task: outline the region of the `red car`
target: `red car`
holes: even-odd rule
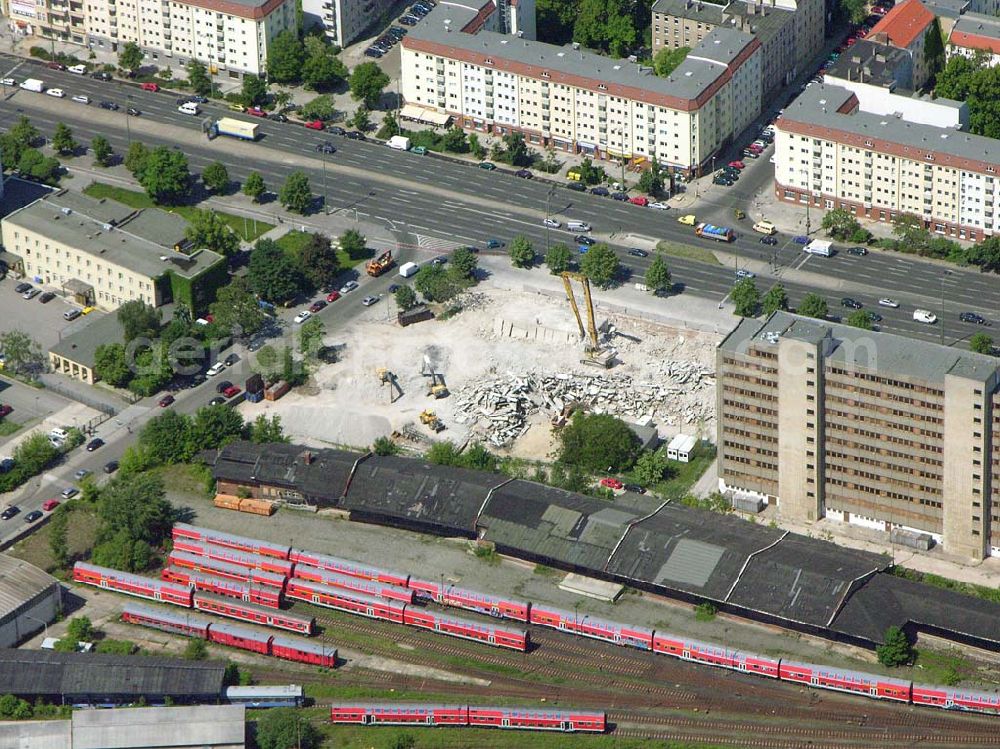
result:
[[[636,205],[644,207],[649,204],[649,200],[644,196],[636,196],[629,199],[629,202]]]
[[[169,394],[165,394],[159,401],[158,405],[161,407],[167,407],[174,403],[175,399],[173,395]]]
[[[310,129],[317,130],[324,130],[324,123],[320,120],[311,120],[304,123],[305,127]]]
[[[8,415],[13,411],[12,407],[6,404],[0,404],[0,418],[6,417]]]
[[[43,502],[42,507],[43,511],[50,512],[60,505],[60,501],[56,499],[50,499]]]
[[[764,150],[759,145],[752,143],[746,147],[755,153],[759,154]]]
[[[329,293],[326,297],[326,302],[331,303],[339,299],[341,295],[339,291],[334,290]]]
[[[225,389],[222,394],[227,398],[231,398],[236,396],[241,392],[240,388],[234,385],[232,385]]]
[[[614,490],[619,490],[623,489],[623,483],[619,480],[611,477],[607,477],[600,480],[600,486]]]
[[[55,70],[63,71],[67,70],[66,65],[55,61],[46,63],[46,67]]]
[[[313,313],[317,313],[323,309],[328,303],[322,300],[317,300],[313,302],[309,309],[309,311]]]
[[[260,117],[267,117],[267,113],[259,107],[250,107],[246,109],[246,113],[253,116]]]
[[[729,167],[741,170],[745,168],[745,164],[743,161],[735,160],[728,163]]]
[[[158,92],[160,87],[155,83],[148,82],[140,84],[140,88],[145,91]]]

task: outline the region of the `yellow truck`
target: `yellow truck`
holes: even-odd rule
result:
[[[681,215],[683,216],[678,217],[677,221],[682,224],[692,226],[696,224],[697,220],[694,214]]]

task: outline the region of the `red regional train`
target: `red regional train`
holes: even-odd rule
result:
[[[139,597],[176,604],[188,608],[192,607],[192,590],[189,585],[153,579],[129,573],[76,561],[73,571],[74,582],[82,583]]]
[[[196,590],[212,593],[275,609],[280,608],[283,594],[281,589],[228,579],[183,568],[169,567],[161,570],[161,577],[165,580],[192,587]]]
[[[262,607],[255,604],[202,592],[195,592],[193,598],[194,609],[235,619],[273,627],[311,636],[315,630],[315,618],[302,616],[285,611]]]
[[[254,569],[243,566],[180,551],[174,549],[168,557],[168,565],[229,579],[283,589],[287,578],[284,574],[270,572],[260,569]]]
[[[487,727],[572,732],[603,733],[606,729],[606,715],[602,712],[567,710],[541,710],[533,708],[511,707],[493,707],[468,705],[389,704],[340,703],[331,705],[330,721],[339,724],[382,725],[453,726]]]
[[[381,582],[377,580],[350,576],[299,562],[295,566],[295,578],[311,582],[321,583],[325,585],[364,594],[375,597],[399,601],[406,603],[413,603],[415,595],[412,589]]]
[[[223,622],[214,622],[187,614],[179,614],[130,603],[126,605],[121,617],[123,621],[189,637],[198,637],[211,642],[274,657],[332,668],[336,666],[337,654],[336,649],[324,647],[303,639],[265,633],[234,626]]]
[[[294,562],[352,577],[375,581],[400,587],[409,587],[409,575],[368,566],[352,561],[308,551],[293,549],[290,554],[289,560]]]
[[[292,575],[294,563],[287,560],[277,559],[271,556],[253,553],[225,546],[187,539],[173,539],[174,550],[252,569],[258,569],[287,577]]]
[[[281,560],[288,560],[291,549],[287,546],[249,538],[182,523],[174,523],[172,530],[172,536],[175,542],[175,549],[177,540],[182,539],[226,547],[244,552],[270,557]]]

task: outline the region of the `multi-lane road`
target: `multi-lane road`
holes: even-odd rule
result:
[[[899,310],[879,309],[884,330],[953,343],[967,339],[978,327],[957,321],[960,311],[975,311],[990,319],[1000,319],[1000,286],[993,275],[952,268],[893,253],[874,252],[863,258],[841,252],[830,258],[807,256],[786,236],[777,248],[763,246],[746,222],[733,221],[733,209],[752,200],[754,193],[769,181],[771,167],[764,158],[753,164],[733,188],[715,188],[692,209],[699,219],[736,226],[742,235],[734,244],[722,247],[694,237],[691,228],[677,223],[678,210],[658,211],[568,190],[542,179],[523,180],[501,171],[489,172],[455,160],[395,151],[376,143],[353,141],[289,124],[260,120],[261,142],[247,146],[260,160],[233,158],[203,134],[204,119],[228,114],[226,108],[210,103],[199,118],[177,112],[176,94],[146,92],[128,84],[108,83],[45,68],[35,63],[0,55],[0,73],[18,80],[36,76],[68,93],[62,101],[22,90],[10,94],[0,113],[0,127],[8,127],[23,112],[48,136],[57,121],[67,122],[81,142],[103,133],[121,153],[130,139],[183,148],[195,172],[217,159],[225,160],[233,179],[243,179],[251,169],[261,171],[274,190],[292,170],[304,169],[330,210],[358,216],[382,225],[400,241],[432,247],[435,239],[480,245],[492,236],[505,241],[518,234],[526,235],[539,249],[558,240],[572,244],[572,233],[544,228],[541,220],[548,214],[564,222],[570,217],[590,223],[597,238],[608,241],[619,251],[628,270],[641,277],[650,260],[626,255],[627,247],[661,240],[725,250],[758,272],[760,288],[765,291],[776,278],[784,284],[794,305],[809,290],[827,297],[833,314],[841,311],[840,298],[850,297],[875,310],[878,297],[889,296],[902,302]],[[677,289],[721,300],[732,286],[734,270],[678,257],[669,260]],[[911,319],[915,307],[929,308],[941,317],[935,327]],[[315,149],[322,141],[333,141],[337,153],[325,157]],[[113,100],[123,108],[116,113],[98,109],[97,101]],[[86,93],[93,102],[88,106],[71,102],[68,96]],[[144,115],[129,119],[123,111],[135,105]]]

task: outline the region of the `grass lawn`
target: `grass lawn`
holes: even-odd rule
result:
[[[158,206],[144,193],[110,185],[105,183],[93,182],[83,190],[84,194],[97,199],[109,198],[134,208],[150,208],[157,207],[168,212],[174,213],[189,221],[193,220],[196,211],[200,209],[196,206],[178,206],[168,207]],[[251,242],[272,229],[274,225],[260,220],[254,221],[221,211],[216,211],[217,215],[244,241]]]
[[[286,253],[297,259],[302,249],[308,242],[311,236],[310,232],[304,232],[297,230],[292,230],[275,241]],[[347,269],[364,262],[367,258],[352,259],[346,252],[337,249],[337,256],[338,266],[342,269]],[[336,239],[331,240],[336,244]]]
[[[702,247],[684,245],[666,241],[664,240],[657,243],[657,250],[669,257],[676,257],[689,259],[695,261],[713,265],[721,266],[722,264],[715,255],[713,251]]]
[[[912,670],[912,678],[923,683],[949,685],[955,685],[962,681],[976,676],[976,668],[957,650],[940,651],[918,648],[918,655]]]
[[[694,451],[690,461],[686,463],[669,460],[670,477],[648,488],[664,499],[679,499],[687,495],[691,488],[710,466],[715,457],[715,449],[711,446],[700,445]],[[621,478],[626,483],[642,483],[633,475],[629,473]]]
[[[98,525],[96,510],[93,506],[83,504],[78,498],[69,502],[72,509],[68,524],[67,539],[70,560],[82,558],[93,546]],[[22,559],[42,569],[52,572],[54,564],[49,547],[49,527],[47,523],[10,549],[8,553],[15,557]]]
[[[23,426],[7,418],[2,418],[0,421],[0,437],[3,437],[11,435],[15,433]]]

